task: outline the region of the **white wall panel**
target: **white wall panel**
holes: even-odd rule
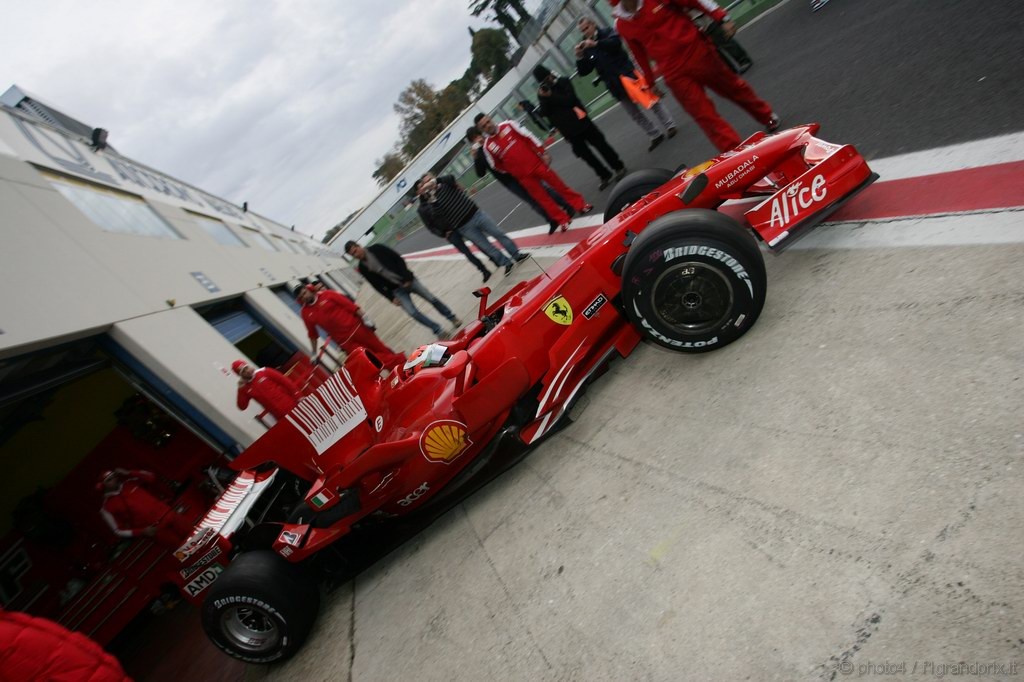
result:
[[[274,324],[275,328],[291,339],[302,352],[309,353],[310,342],[303,323],[299,317],[281,301],[277,294],[265,288],[246,292],[245,299],[249,304],[265,318]]]
[[[245,448],[266,431],[254,418],[262,409],[254,401],[244,413],[236,408],[237,378],[230,370],[231,362],[239,358],[240,352],[193,309],[178,308],[117,323],[111,330],[111,338],[158,376],[195,408],[216,424]]]

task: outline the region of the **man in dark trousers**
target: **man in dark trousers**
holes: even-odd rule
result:
[[[509,191],[526,203],[536,212],[547,220],[549,225],[549,234],[553,234],[558,227],[558,221],[544,210],[512,175],[495,170],[489,163],[483,150],[484,135],[475,127],[470,127],[467,131],[466,139],[471,145],[471,154],[477,176],[482,179],[488,172]],[[570,204],[559,194],[544,183],[543,187],[552,200],[571,217],[575,212]]]
[[[411,294],[415,293],[430,303],[455,327],[459,327],[462,323],[442,301],[429,292],[408,268],[403,258],[395,251],[381,244],[364,247],[351,240],[345,244],[345,253],[359,261],[358,271],[378,292],[397,306],[401,306],[408,315],[431,330],[438,337],[443,337],[443,328],[416,308],[411,298]]]
[[[600,178],[600,189],[605,189],[613,179],[618,180],[626,175],[625,166],[615,150],[611,147],[600,130],[590,118],[585,106],[578,97],[569,79],[565,77],[558,77],[543,65],[537,65],[532,73],[540,85],[538,90],[539,110],[562,134],[569,143],[575,155],[585,161]],[[594,153],[591,146],[599,152],[611,169],[605,166]]]
[[[529,99],[523,99],[518,102],[517,107],[526,113],[530,119],[534,122],[542,132],[547,133],[551,132],[552,126],[541,118],[537,113],[536,107]]]
[[[729,39],[735,32],[735,26],[723,9],[710,0],[673,0],[669,2],[641,2],[637,0],[610,0],[616,20],[616,29],[632,52],[655,94],[653,61],[666,84],[683,107],[694,119],[719,151],[727,151],[742,141],[735,129],[723,119],[706,93],[708,89],[740,106],[770,132],[776,131],[781,123],[770,105],[758,96],[749,84],[730,70],[715,51],[709,39],[700,33],[686,10],[703,11],[722,26],[723,35]]]
[[[306,327],[311,344],[312,358],[316,359],[319,341],[318,326],[324,330],[338,346],[348,354],[361,347],[366,348],[387,367],[405,363],[405,356],[387,347],[366,324],[362,317],[362,310],[349,298],[337,292],[325,289],[317,291],[313,285],[304,285],[296,288],[296,298],[301,305],[301,316]]]
[[[665,140],[665,134],[671,139],[677,132],[674,121],[667,109],[659,99],[650,107],[651,111],[665,129],[664,133],[644,114],[639,105],[630,98],[623,83],[622,78],[636,79],[636,70],[624,48],[620,38],[613,28],[599,28],[592,18],[585,16],[579,19],[578,26],[584,38],[576,47],[577,70],[581,76],[595,71],[610,93],[650,139],[649,152],[653,150]]]
[[[254,400],[269,412],[275,419],[280,420],[296,406],[301,396],[299,388],[284,374],[270,367],[265,367],[254,370],[244,360],[237,360],[232,363],[232,369],[239,377],[236,403],[239,410],[244,410],[248,408],[250,401]]]
[[[429,172],[415,183],[414,188],[420,199],[418,213],[429,231],[442,236],[454,232],[471,241],[497,265],[505,268],[505,275],[510,273],[515,263],[527,259],[526,255],[521,253],[514,241],[498,228],[494,221],[472,201],[450,174],[436,178]],[[494,238],[508,254],[503,253],[491,244],[488,237]]]

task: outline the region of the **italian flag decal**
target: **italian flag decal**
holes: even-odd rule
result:
[[[327,489],[323,489],[316,495],[312,497],[310,501],[313,507],[320,509],[329,502],[336,496]]]

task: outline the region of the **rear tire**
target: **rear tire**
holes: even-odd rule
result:
[[[680,352],[697,353],[721,348],[745,334],[757,320],[765,302],[766,280],[763,257],[751,233],[726,215],[711,210],[690,209],[667,214],[651,223],[633,243],[627,255],[623,271],[622,299],[626,314],[644,337],[663,347]]]
[[[610,194],[604,215],[604,222],[608,222],[612,218],[617,215],[626,207],[667,182],[675,175],[671,170],[658,168],[640,170],[629,174],[615,185]]]
[[[263,664],[287,659],[301,647],[309,633],[318,613],[320,596],[316,582],[308,578],[301,569],[271,551],[256,551],[240,554],[210,588],[210,592],[202,607],[202,624],[211,641],[227,654],[247,662]]]

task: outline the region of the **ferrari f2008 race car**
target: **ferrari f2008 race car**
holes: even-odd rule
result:
[[[603,224],[539,277],[520,282],[492,303],[489,289],[480,289],[479,317],[446,342],[422,348],[405,367],[385,367],[365,349],[350,354],[343,367],[231,463],[240,472],[178,552],[180,584],[187,597],[202,604],[203,624],[212,641],[229,654],[259,664],[289,657],[304,643],[320,604],[318,586],[309,574],[314,567],[347,576],[408,532],[416,531],[562,426],[584,388],[616,357],[627,357],[642,339],[684,353],[719,349],[744,335],[757,320],[765,300],[766,276],[759,240],[767,251],[780,251],[877,178],[854,148],[816,139],[816,123],[771,135],[760,133],[698,167],[679,172],[646,170],[624,178],[612,193]],[[746,227],[717,209],[728,199],[759,199],[743,206]]]

